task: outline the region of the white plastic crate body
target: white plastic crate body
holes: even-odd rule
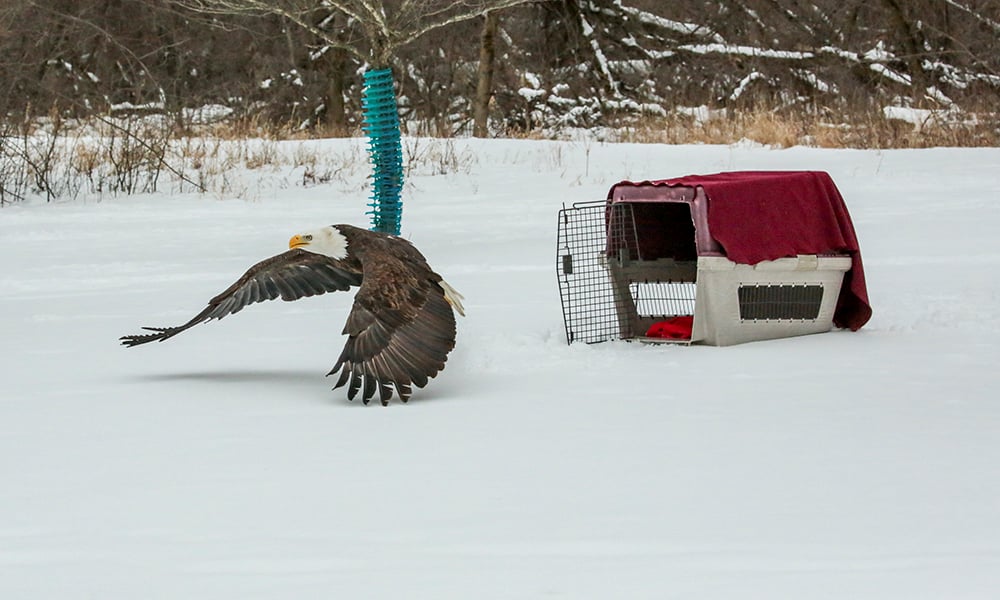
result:
[[[851,266],[851,258],[847,256],[826,256],[805,255],[795,258],[784,258],[751,265],[735,263],[724,257],[702,256],[698,258],[698,271],[696,285],[696,303],[691,343],[724,346],[748,342],[826,332],[832,328],[832,321],[844,274]],[[815,306],[793,307],[790,312],[809,311],[808,318],[782,318],[780,305],[777,310],[777,318],[747,318],[748,302],[742,302],[740,289],[755,287],[775,290],[779,299],[783,296],[802,296],[800,287],[809,293],[821,287],[821,297]],[[802,304],[811,305],[814,299],[810,298]]]

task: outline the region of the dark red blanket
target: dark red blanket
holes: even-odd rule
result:
[[[834,317],[834,325],[857,330],[870,319],[872,311],[869,303],[860,251],[854,227],[843,199],[830,176],[826,172],[803,171],[746,171],[701,175],[692,175],[667,180],[635,182],[625,181],[615,185],[703,187],[708,200],[708,228],[712,236],[722,245],[728,258],[736,263],[749,264],[802,254],[848,253],[852,258],[852,268],[846,274]]]
[[[693,315],[681,315],[653,323],[648,329],[645,337],[662,338],[684,340],[690,340],[692,336],[693,326]]]

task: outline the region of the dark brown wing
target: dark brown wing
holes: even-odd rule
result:
[[[182,326],[162,328],[142,327],[155,333],[124,336],[120,339],[122,344],[130,347],[154,341],[163,341],[200,323],[234,314],[251,304],[279,298],[286,301],[337,291],[344,291],[361,284],[361,271],[353,262],[341,261],[300,249],[293,249],[264,260],[251,267],[242,277],[222,293],[211,299],[205,309]]]
[[[430,270],[423,261],[384,260],[376,264],[364,264],[365,275],[344,329],[349,338],[336,364],[328,375],[341,371],[335,389],[349,383],[348,398],[353,400],[360,390],[365,405],[377,392],[382,405],[388,404],[394,389],[404,403],[409,399],[413,386],[422,387],[443,368],[448,354],[455,345],[456,326],[454,313],[439,284],[440,277]]]

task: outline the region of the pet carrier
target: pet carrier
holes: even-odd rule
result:
[[[871,317],[856,235],[844,202],[829,176],[821,172],[734,172],[669,180],[617,183],[604,201],[578,203],[559,212],[557,267],[567,341],[597,342],[615,339],[639,339],[647,341],[723,345],[828,331],[835,325],[857,330]]]

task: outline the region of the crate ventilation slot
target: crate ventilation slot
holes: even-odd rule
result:
[[[682,315],[693,315],[695,307],[695,297],[696,287],[694,282],[631,282],[630,291],[635,303],[637,312],[640,316],[649,317],[664,317]]]
[[[788,285],[741,285],[738,289],[740,319],[744,321],[757,320],[814,320],[818,318],[823,297],[823,285],[813,284],[790,284]]]

